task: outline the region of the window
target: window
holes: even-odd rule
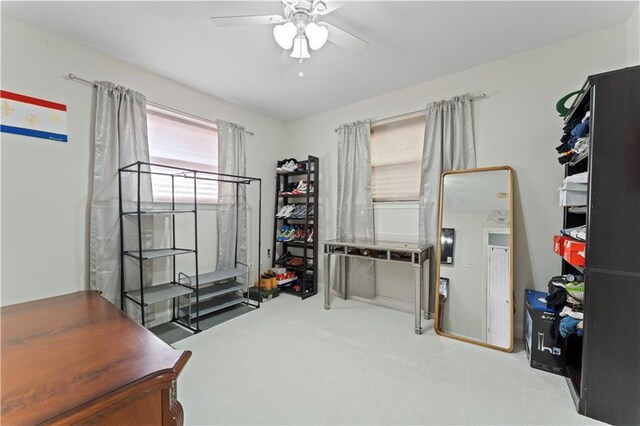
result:
[[[147,106],[147,120],[150,162],[192,169],[214,172],[218,171],[217,129],[213,124],[155,107]],[[154,202],[171,202],[171,177],[159,175],[152,175],[152,189]],[[193,202],[193,180],[185,178],[175,178],[175,202]],[[198,202],[209,203],[216,203],[218,190],[216,181],[197,181]]]
[[[418,201],[419,193],[424,134],[425,128],[425,118],[423,114],[418,116],[372,127],[371,137],[372,157],[372,193],[374,202],[405,201]]]

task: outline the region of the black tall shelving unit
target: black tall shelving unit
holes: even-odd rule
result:
[[[282,267],[295,272],[298,278],[297,283],[301,287],[301,291],[297,292],[293,290],[295,282],[280,286],[281,290],[287,293],[300,296],[303,300],[318,293],[318,277],[317,273],[318,257],[318,227],[314,224],[318,223],[318,209],[317,202],[319,195],[319,158],[314,156],[308,156],[306,160],[297,162],[305,165],[307,169],[276,175],[275,202],[275,214],[279,211],[282,206],[290,204],[303,204],[307,207],[305,217],[300,219],[288,218],[282,219],[274,216],[274,229],[272,267]],[[313,230],[314,234],[313,242],[309,242],[305,239],[301,242],[282,242],[276,240],[278,231],[285,225],[300,226],[306,231]],[[281,195],[292,182],[302,181],[307,183],[308,188],[313,184],[314,192],[307,190],[306,194],[294,195]],[[276,260],[286,251],[291,251],[293,255],[303,257],[303,266],[289,266],[285,264],[277,264]],[[280,167],[283,163],[279,162],[276,167]],[[312,284],[311,289],[308,280]]]
[[[583,114],[588,104],[590,112],[590,140],[589,155],[574,164],[565,166],[565,176],[589,172],[587,215],[573,213],[564,207],[563,223],[565,228],[587,225],[585,267],[581,268],[562,260],[562,274],[585,274],[584,336],[569,335],[566,341],[567,371],[567,383],[579,413],[613,424],[640,424],[640,292],[640,185],[638,160],[640,153],[640,66],[589,76],[564,123]]]
[[[171,321],[195,333],[201,331],[200,324],[201,317],[241,303],[256,308],[260,308],[260,301],[254,302],[248,298],[248,289],[254,278],[249,265],[238,261],[236,249],[235,267],[204,273],[200,273],[198,251],[198,182],[215,182],[234,185],[236,219],[239,214],[239,196],[241,187],[257,182],[259,194],[257,250],[258,254],[257,261],[260,265],[261,237],[261,206],[262,200],[261,179],[251,177],[218,173],[139,161],[119,169],[120,259],[121,310],[126,310],[126,300],[141,308],[141,324],[146,327],[146,310],[150,305],[171,300]],[[143,217],[170,217],[170,243],[164,248],[143,248]],[[162,176],[170,181],[171,202],[156,202],[141,199],[142,179],[151,179],[151,175]],[[162,284],[152,284],[153,275],[145,272],[144,263],[158,258],[170,258],[171,280]],[[180,215],[193,215],[193,247],[176,247],[176,218]],[[135,220],[137,247],[130,249],[125,242],[125,219]],[[194,274],[188,274],[178,271],[175,258],[182,255],[193,255]],[[138,277],[138,285],[127,283],[125,269],[127,259],[135,263]],[[176,199],[176,186],[192,191],[192,197],[189,201]],[[133,184],[122,185],[127,178],[135,179]],[[135,193],[125,195],[124,185]],[[236,243],[238,239],[238,229],[236,229]]]

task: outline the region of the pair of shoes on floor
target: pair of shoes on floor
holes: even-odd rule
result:
[[[276,172],[279,174],[285,174],[293,172],[298,169],[298,164],[296,159],[292,158],[288,159],[285,159],[281,161],[278,162],[278,167],[277,165]]]
[[[275,271],[269,270],[261,275],[259,283],[255,286],[263,290],[268,291],[278,288]]]

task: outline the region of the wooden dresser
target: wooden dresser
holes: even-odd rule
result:
[[[93,291],[84,291],[0,308],[1,340],[1,423],[5,425],[48,424],[161,425],[182,425],[184,413],[176,395],[176,380],[191,355],[191,351],[178,351],[169,346]]]

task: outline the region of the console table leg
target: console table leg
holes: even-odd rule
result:
[[[414,274],[415,294],[415,334],[421,335],[422,331],[421,323],[422,315],[421,309],[422,301],[422,269],[420,265],[413,265]]]
[[[330,290],[331,286],[330,279],[330,258],[331,260],[330,254],[326,253],[324,255],[324,309],[329,311],[330,307]]]

